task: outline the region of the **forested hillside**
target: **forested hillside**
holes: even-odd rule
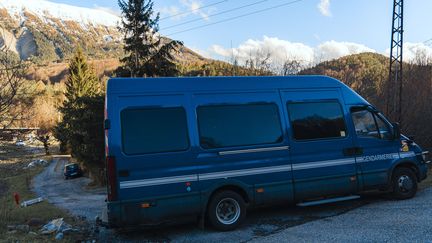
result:
[[[363,53],[361,54],[351,55],[334,60],[321,63],[314,67],[301,71],[299,75],[318,74],[330,76],[339,79],[352,88],[383,112],[386,113],[386,102],[388,91],[387,87],[389,62],[387,57],[374,53]],[[432,132],[430,128],[432,121],[432,63],[424,57],[419,56],[415,63],[404,63],[403,69],[404,73],[403,79],[402,110],[402,132],[406,135],[413,136],[417,142],[428,149],[432,149]]]

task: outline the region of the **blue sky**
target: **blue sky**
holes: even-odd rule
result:
[[[160,32],[172,38],[183,41],[185,45],[205,55],[222,59],[227,59],[229,54],[242,55],[254,48],[274,49],[273,52],[283,49],[285,56],[300,56],[304,59],[316,54],[319,48],[319,54],[325,56],[336,51],[338,53],[355,52],[371,50],[385,54],[390,44],[390,37],[392,0],[248,0],[165,0],[163,1],[154,1],[154,9],[161,13]],[[404,41],[411,48],[418,48],[423,42],[432,38],[432,29],[428,26],[432,21],[432,0],[417,0],[415,1],[405,1],[404,18]],[[49,0],[52,1],[93,8],[104,8],[119,13],[117,1],[95,0]],[[272,9],[240,18],[236,17],[268,8]],[[184,31],[204,25],[210,25],[199,29]],[[168,17],[180,13],[187,14]],[[223,22],[231,18],[236,18],[229,21]]]

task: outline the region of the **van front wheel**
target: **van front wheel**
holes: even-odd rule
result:
[[[410,169],[401,167],[396,169],[393,174],[392,182],[393,190],[393,194],[394,198],[399,199],[408,199],[414,197],[417,191],[417,180],[416,176],[412,170]]]
[[[232,191],[221,191],[214,195],[211,200],[208,209],[208,216],[209,220],[213,227],[218,230],[225,231],[233,230],[239,226],[246,216],[246,205],[244,199],[238,194]]]

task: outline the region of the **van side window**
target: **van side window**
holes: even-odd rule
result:
[[[198,124],[199,128],[200,142],[201,147],[205,149],[239,146],[279,143],[283,141],[283,136],[278,107],[276,104],[248,104],[246,105],[221,105],[201,106],[197,108]]]
[[[376,119],[380,135],[380,138],[385,139],[392,139],[393,137],[391,130],[389,127],[379,115],[376,115]]]
[[[351,112],[352,117],[357,136],[362,137],[372,137],[379,138],[379,134],[376,123],[374,117],[374,115],[369,111],[365,109],[356,110],[358,109],[352,109]]]
[[[366,109],[362,108],[352,108],[351,111],[352,117],[357,135],[361,137],[371,137],[383,139],[391,139],[392,137],[391,131],[388,125],[384,121],[381,117],[374,114]]]
[[[337,101],[329,101],[327,102],[316,102],[294,103],[289,103],[287,104],[291,125],[292,126],[294,139],[299,140],[322,139],[347,137],[347,131],[341,106]]]
[[[173,108],[152,108],[126,109],[121,111],[122,144],[124,152],[129,155],[165,152],[170,152],[186,150],[189,146],[189,142],[187,126],[186,113],[184,109],[180,107]]]

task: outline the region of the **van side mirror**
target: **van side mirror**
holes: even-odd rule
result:
[[[395,140],[400,138],[401,134],[400,126],[399,123],[392,123],[393,129],[393,137]]]

